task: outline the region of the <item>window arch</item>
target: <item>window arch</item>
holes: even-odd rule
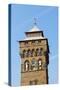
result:
[[[31,56],[31,50],[29,48],[27,51],[27,56]]]
[[[39,50],[39,55],[41,56],[43,54],[43,50],[42,46]]]
[[[31,57],[35,56],[34,55],[34,49],[32,49],[31,52]]]
[[[35,55],[38,56],[39,56],[39,48],[37,48],[36,51]]]
[[[27,59],[24,63],[24,69],[25,71],[29,71],[29,61]]]
[[[41,69],[42,67],[42,60],[40,58],[38,61],[38,69]]]
[[[26,50],[23,50],[23,59],[26,55]]]
[[[25,52],[26,57],[28,57],[28,50],[26,50],[26,54]]]
[[[37,61],[33,58],[31,62],[31,69],[33,70],[37,70]]]
[[[32,61],[32,65],[35,65],[35,59],[33,57]]]

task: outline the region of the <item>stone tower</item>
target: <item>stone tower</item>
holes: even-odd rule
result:
[[[25,32],[26,36],[26,38],[20,41],[19,42],[19,46],[20,50],[18,51],[20,51],[21,63],[21,85],[37,85],[44,84],[48,84],[48,71],[49,57],[49,50],[48,39],[44,37],[43,31],[42,31],[38,28],[36,24],[35,24],[32,29],[27,32]]]

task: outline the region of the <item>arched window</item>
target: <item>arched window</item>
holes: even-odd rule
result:
[[[41,60],[38,61],[39,66],[41,66]]]
[[[40,48],[39,51],[39,52],[40,57],[43,53],[43,48]]]
[[[24,63],[24,70],[27,71],[29,70],[29,61],[27,59]]]
[[[32,60],[32,64],[34,67],[35,63],[35,59]]]
[[[35,56],[34,55],[34,49],[32,49],[31,52],[31,57]]]
[[[35,54],[37,56],[39,56],[39,48],[37,48]]]
[[[26,50],[23,50],[23,59],[26,55]]]
[[[31,56],[31,52],[29,48],[27,52],[27,53],[29,57]]]
[[[28,54],[28,49],[26,52],[26,57],[30,56]]]
[[[31,62],[31,69],[33,70],[37,70],[37,66],[36,68],[37,64],[36,66],[37,63],[35,59],[33,58]]]
[[[26,50],[26,57],[28,57],[28,50]]]
[[[42,60],[40,58],[38,61],[38,69],[41,69],[42,67]]]

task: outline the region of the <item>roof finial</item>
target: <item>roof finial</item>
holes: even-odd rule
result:
[[[36,20],[36,18],[34,18],[34,25],[37,25]]]

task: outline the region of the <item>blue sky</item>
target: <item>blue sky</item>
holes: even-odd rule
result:
[[[12,85],[15,86],[19,86],[20,84],[20,78],[21,80],[20,71],[20,66],[21,60],[19,54],[19,45],[18,41],[19,41],[25,37],[25,36],[24,32],[27,31],[31,30],[29,29],[32,28],[34,22],[34,18],[37,18],[37,26],[44,32],[44,36],[47,38],[48,38],[50,52],[49,57],[49,64],[48,68],[49,72],[48,71],[49,75],[49,83],[52,84],[58,83],[58,9],[57,7],[49,6],[44,6],[28,5],[12,4],[11,9],[11,64],[12,68],[11,66],[12,74]]]

